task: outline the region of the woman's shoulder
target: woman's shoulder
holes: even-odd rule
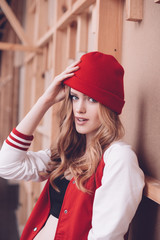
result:
[[[121,140],[113,143],[108,147],[104,153],[103,158],[104,158],[104,162],[108,164],[112,164],[117,162],[122,164],[126,163],[124,164],[138,163],[137,157],[135,152],[130,145],[125,142]]]
[[[103,175],[103,180],[104,180],[110,176],[117,179],[126,179],[128,182],[128,179],[132,179],[133,182],[138,184],[138,185],[143,187],[144,185],[144,174],[139,165],[137,156],[130,145],[122,141],[117,141],[119,142],[114,142],[104,153],[103,159],[105,164]]]

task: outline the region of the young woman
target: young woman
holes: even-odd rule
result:
[[[123,129],[119,116],[122,110],[124,103],[123,76],[124,72],[123,68],[113,56],[108,55],[98,52],[93,52],[83,55],[81,59],[67,68],[64,72],[57,76],[49,87],[39,99],[27,115],[11,133],[3,145],[0,154],[0,176],[7,179],[42,181],[48,179],[46,184],[28,220],[21,237],[21,240],[40,240],[44,239],[51,240],[122,240],[128,230],[129,225],[141,200],[144,183],[144,176],[138,165],[137,158],[131,147],[122,141]],[[50,107],[62,100],[60,116],[60,133],[57,141],[51,149],[37,152],[27,151],[32,140],[34,131],[43,116]]]

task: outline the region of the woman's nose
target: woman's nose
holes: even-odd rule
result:
[[[86,108],[85,104],[83,100],[79,100],[77,103],[76,110],[77,113],[86,113]]]

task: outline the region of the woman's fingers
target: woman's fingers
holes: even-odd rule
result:
[[[76,61],[66,68],[65,71],[64,71],[60,74],[55,77],[53,82],[52,83],[49,88],[49,93],[50,91],[54,93],[55,96],[63,89],[64,85],[62,84],[64,80],[73,76],[74,76],[76,70],[77,71],[79,68],[80,67],[76,65],[81,61],[79,60],[77,61]]]
[[[53,104],[62,100],[63,99],[64,99],[66,93],[64,84],[63,83],[64,80],[73,76],[74,76],[76,70],[77,71],[79,68],[80,67],[76,65],[81,62],[80,61],[80,60],[73,62],[69,67],[68,66],[65,70],[65,71],[55,77],[54,79],[43,95],[43,96],[46,100],[46,101],[49,105],[53,105]]]
[[[70,72],[73,72],[79,69],[79,66],[76,64],[78,64],[82,61],[80,60],[78,60],[76,61],[67,67],[64,72],[68,72],[66,73]]]
[[[79,66],[74,66],[76,67],[70,67],[65,69],[60,75],[71,73],[77,71],[79,68]]]
[[[59,75],[55,77],[55,79],[57,82],[58,83],[59,83],[65,80],[65,79],[73,76],[75,71],[76,71],[80,68],[79,67],[77,64],[81,61],[79,60],[75,62],[68,67]]]
[[[70,77],[71,77],[75,74],[72,72],[70,73],[66,73],[59,75],[56,77],[55,78],[55,82],[56,80],[58,84],[59,83]]]

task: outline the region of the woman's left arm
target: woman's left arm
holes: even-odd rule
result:
[[[115,144],[108,149],[104,154],[104,159],[105,165],[102,178],[102,185],[96,190],[93,207],[92,227],[90,231],[88,236],[88,240],[123,240],[125,234],[128,230],[129,225],[131,221],[134,216],[138,206],[141,200],[144,186],[144,175],[139,167],[135,153],[131,149],[128,145]]]

